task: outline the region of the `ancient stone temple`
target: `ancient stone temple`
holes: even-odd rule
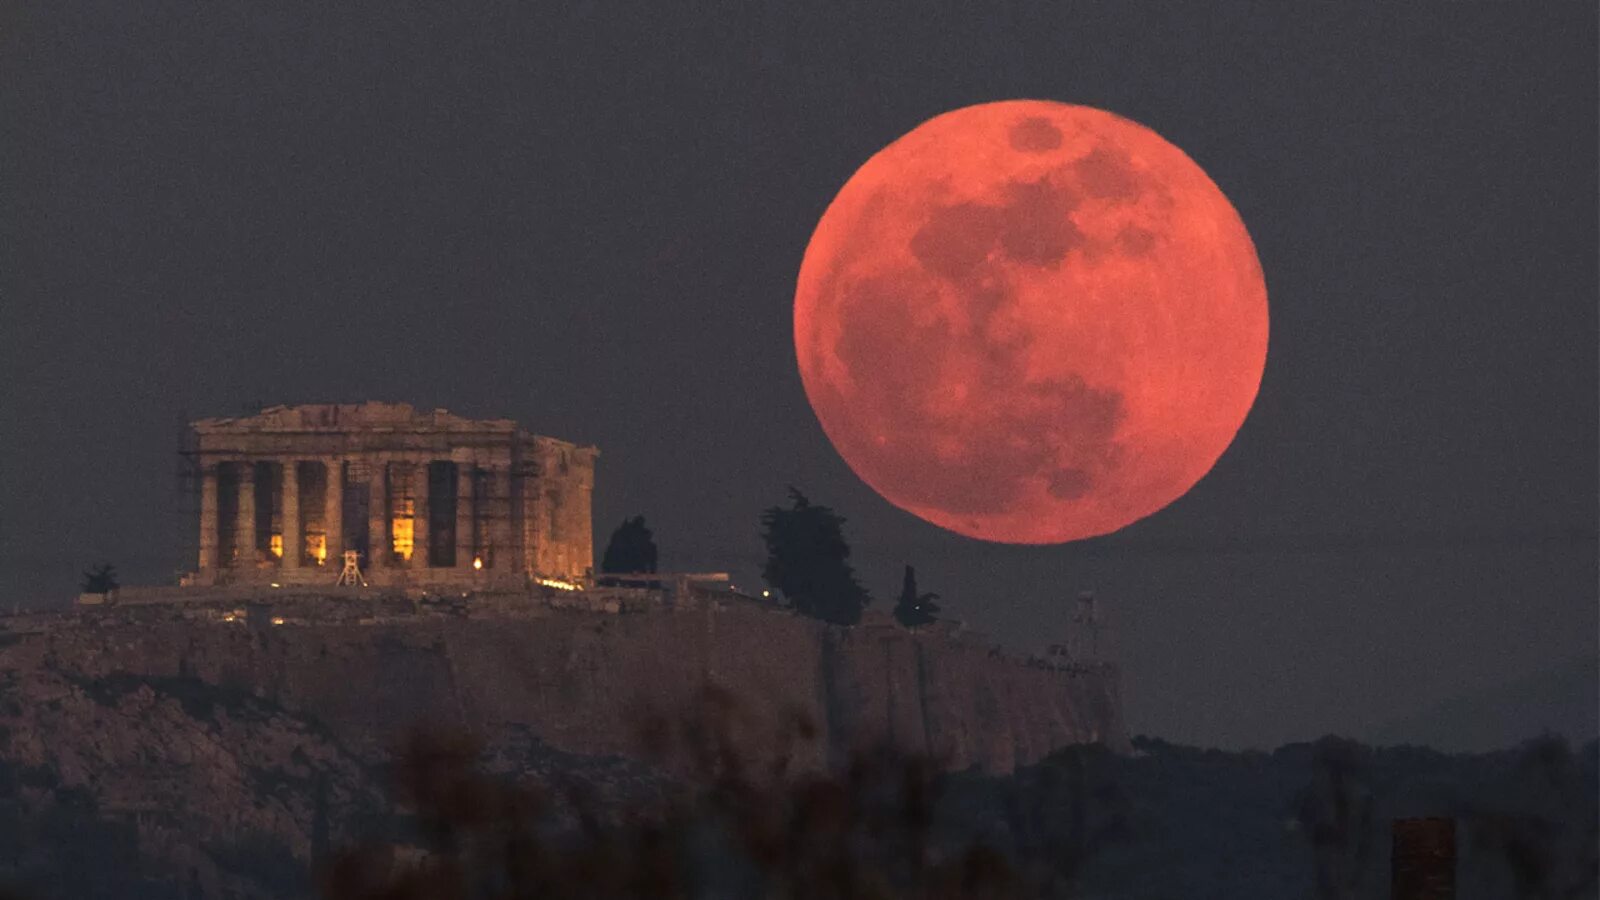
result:
[[[469,420],[439,409],[423,413],[404,403],[280,405],[246,417],[194,421],[187,452],[199,477],[199,563],[191,583],[334,584],[343,568],[345,551],[356,551],[365,580],[374,585],[514,586],[536,580],[580,583],[593,566],[591,499],[596,449],[529,433],[510,420]]]

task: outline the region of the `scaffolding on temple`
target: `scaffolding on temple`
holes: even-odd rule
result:
[[[343,552],[344,566],[336,582],[337,585],[355,585],[366,586],[367,582],[359,567],[359,554],[353,550]]]

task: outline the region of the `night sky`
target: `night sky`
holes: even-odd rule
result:
[[[176,489],[178,422],[281,403],[388,400],[519,421],[534,431],[599,446],[597,544],[626,514],[646,515],[670,570],[731,570],[740,586],[758,587],[758,514],[793,484],[846,516],[860,576],[887,610],[908,562],[951,615],[1021,651],[1062,639],[1076,592],[1095,589],[1113,624],[1131,730],[1191,743],[1267,747],[1330,733],[1465,746],[1508,743],[1544,726],[1593,735],[1597,646],[1596,10],[1593,4],[1215,5],[1110,3],[1068,12],[985,4],[986,14],[794,13],[806,4],[731,3],[690,16],[648,4],[540,4],[516,11],[450,5],[112,2],[7,4],[0,13],[0,392],[7,439],[0,474],[0,601],[63,604],[86,564],[109,559],[133,582],[154,583],[193,563]],[[1260,398],[1231,448],[1197,488],[1162,512],[1110,537],[1055,547],[994,546],[944,532],[888,505],[854,476],[823,436],[796,374],[791,319],[795,275],[810,232],[839,187],[870,154],[931,116],[956,107],[1019,96],[1107,108],[1152,128],[1195,158],[1230,198],[1254,237],[1267,281],[1273,328]]]

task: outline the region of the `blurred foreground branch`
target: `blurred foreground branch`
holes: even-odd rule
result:
[[[689,716],[678,722],[652,718],[641,727],[641,741],[654,759],[675,761],[689,773],[665,799],[620,810],[603,806],[590,787],[577,782],[554,787],[513,782],[480,771],[478,744],[458,736],[418,731],[409,738],[395,766],[399,799],[415,818],[415,843],[366,846],[340,854],[322,868],[323,895],[334,900],[476,900],[480,898],[658,898],[754,897],[805,900],[891,898],[1025,898],[1061,891],[1087,851],[1081,815],[1061,814],[1067,828],[1063,843],[1034,837],[1016,844],[1035,858],[1020,860],[979,841],[941,848],[931,833],[940,784],[934,760],[887,750],[857,754],[836,771],[808,769],[795,764],[818,739],[815,727],[800,714],[783,718],[770,755],[754,759],[745,750],[751,721],[729,693],[712,688]],[[1024,802],[1016,814],[1037,821],[1047,814]],[[1060,788],[1078,783],[1069,770]]]

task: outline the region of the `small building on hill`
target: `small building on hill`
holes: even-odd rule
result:
[[[379,586],[510,586],[535,581],[581,584],[594,566],[591,502],[597,449],[530,433],[509,419],[471,420],[440,410],[421,412],[407,404],[371,403],[276,406],[247,417],[202,419],[191,424],[185,453],[197,478],[199,494],[198,569],[187,581],[192,584],[336,584],[345,568],[346,552],[354,552],[364,581]]]

